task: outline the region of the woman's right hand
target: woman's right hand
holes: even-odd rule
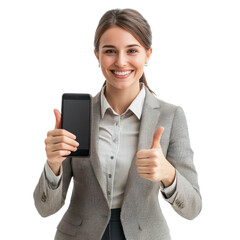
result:
[[[79,145],[77,141],[75,141],[76,137],[75,135],[66,130],[62,129],[61,128],[61,113],[56,109],[54,109],[54,112],[56,119],[55,129],[50,131],[47,133],[47,137],[45,140],[45,146],[46,154],[48,159],[47,160],[48,164],[54,173],[57,175],[59,174],[61,165],[63,161],[68,157],[65,157],[71,153],[71,151],[75,151],[77,150],[77,146]]]

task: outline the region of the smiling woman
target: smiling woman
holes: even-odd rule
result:
[[[190,144],[186,119],[182,108],[156,98],[153,93],[148,87],[144,73],[144,66],[148,61],[152,52],[151,42],[152,38],[150,26],[140,13],[132,9],[116,9],[106,12],[101,18],[95,34],[94,52],[106,80],[101,90],[92,100],[91,145],[91,154],[89,158],[65,157],[62,153],[68,151],[74,151],[78,145],[73,135],[68,131],[59,129],[61,125],[61,113],[55,109],[56,123],[55,129],[48,132],[48,136],[45,141],[48,160],[34,193],[35,205],[40,214],[45,217],[57,212],[64,204],[70,181],[74,179],[73,191],[70,205],[57,228],[55,240],[99,239],[104,240],[123,240],[127,239],[136,240],[171,240],[170,233],[158,201],[159,189],[164,198],[178,214],[187,219],[194,219],[200,212],[202,203],[198,183],[197,174],[193,161],[193,153]]]
[[[108,101],[115,111],[121,114],[125,111],[129,104],[136,97],[140,90],[139,80],[143,76],[144,64],[146,64],[150,57],[152,50],[151,48],[147,50],[141,44],[131,33],[120,27],[116,26],[112,26],[102,34],[99,43],[99,49],[95,50],[95,54],[98,60],[102,70],[102,72],[106,79],[106,89],[105,93]],[[122,95],[125,99],[121,99],[124,105],[121,104],[121,109],[119,109],[117,102]]]
[[[151,29],[148,23],[144,17],[140,13],[135,10],[131,9],[125,9],[121,10],[117,9],[116,10],[112,10],[105,13],[100,20],[97,29],[96,29],[94,42],[95,52],[99,52],[100,39],[105,31],[113,27],[118,27],[128,32],[135,38],[134,42],[138,42],[136,45],[143,48],[147,51],[150,50],[151,55],[152,36]],[[140,82],[144,82],[145,86],[153,93],[153,92],[148,86],[144,73],[143,73],[140,79]],[[137,47],[133,44],[135,46],[131,46],[128,41],[128,47]],[[105,82],[103,85],[107,84]]]

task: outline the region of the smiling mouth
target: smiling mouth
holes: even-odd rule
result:
[[[117,76],[127,76],[131,74],[134,70],[120,71],[111,70],[112,73]]]

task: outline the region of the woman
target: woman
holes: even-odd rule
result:
[[[61,115],[59,111],[55,110],[56,122],[55,130],[49,131],[45,142],[46,146],[47,162],[34,193],[35,205],[41,216],[46,217],[56,212],[63,206],[70,181],[73,176],[74,184],[70,205],[58,226],[55,239],[59,240],[82,239],[95,239],[164,240],[171,239],[168,227],[159,205],[158,196],[159,190],[166,201],[170,203],[174,210],[183,217],[189,219],[195,218],[201,210],[201,198],[197,179],[197,175],[193,162],[193,151],[191,150],[186,120],[182,108],[157,99],[149,88],[144,73],[144,67],[147,63],[152,53],[151,42],[151,30],[147,22],[137,11],[129,9],[107,11],[101,19],[95,34],[94,51],[106,80],[100,92],[92,100],[92,134],[91,143],[92,149],[90,158],[62,157],[70,154],[70,151],[75,151],[78,144],[75,140],[75,136],[66,130],[60,129]]]

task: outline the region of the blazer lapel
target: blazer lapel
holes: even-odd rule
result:
[[[157,127],[156,127],[159,121],[160,114],[159,107],[160,107],[158,101],[148,89],[148,88],[144,86],[146,91],[145,101],[144,101],[141,119],[141,122],[139,131],[138,150],[143,149],[143,148],[148,149],[150,148],[152,144],[153,136]]]
[[[99,132],[100,114],[100,91],[96,96],[92,98],[92,111],[91,130],[91,154],[90,161],[96,177],[99,184],[105,197],[107,202],[108,202],[106,192],[106,186],[104,178],[103,172],[99,158],[98,153]]]
[[[144,84],[146,92],[145,100],[144,101],[141,119],[140,127],[139,132],[138,147],[137,151],[141,150],[142,149],[149,149],[151,146],[153,138],[154,133],[158,126],[159,116],[160,118],[159,104],[157,100]],[[149,180],[141,178],[138,173],[137,169],[136,160],[136,156],[134,157],[132,161],[128,176],[128,178],[125,190],[123,204],[122,203],[122,208],[124,208],[124,206],[129,201],[126,201],[129,196],[131,198],[129,193],[132,191],[130,190],[136,188],[134,187],[139,187],[143,188],[146,184],[146,188],[148,186],[149,182]]]

